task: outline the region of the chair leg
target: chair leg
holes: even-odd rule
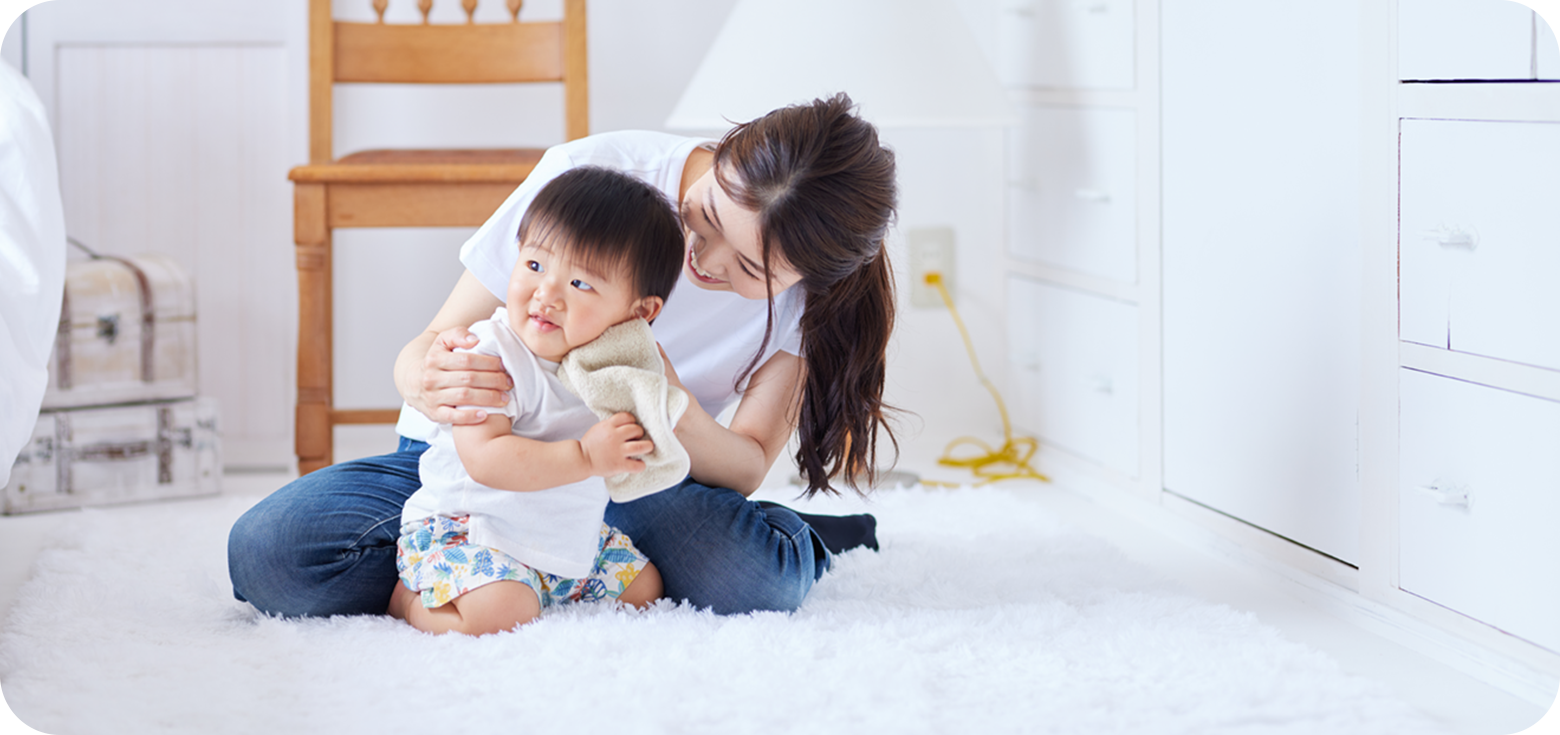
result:
[[[296,184],[295,189],[295,234],[299,292],[298,372],[297,377],[298,396],[295,419],[295,450],[298,457],[300,475],[331,464],[333,452],[332,410],[333,406],[332,373],[333,340],[332,329],[332,264],[331,235],[326,218],[326,190],[322,184]]]

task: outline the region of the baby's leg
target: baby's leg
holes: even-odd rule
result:
[[[489,583],[472,590],[437,608],[425,608],[417,594],[398,584],[393,594],[390,609],[393,615],[405,620],[419,630],[439,634],[455,632],[476,636],[510,630],[540,616],[540,602],[535,592],[523,582],[505,580]]]
[[[647,562],[638,574],[618,598],[618,602],[640,608],[645,608],[663,596],[663,584],[660,574],[653,564]]]

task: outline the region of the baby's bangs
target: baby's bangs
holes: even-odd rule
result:
[[[636,275],[629,266],[630,250],[617,243],[605,233],[589,231],[582,232],[564,222],[562,218],[534,211],[534,216],[526,217],[519,234],[519,244],[522,248],[528,243],[568,260],[578,267],[604,277],[625,277],[633,288],[638,289]]]

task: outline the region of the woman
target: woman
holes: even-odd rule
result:
[[[465,272],[428,329],[405,347],[396,361],[395,382],[406,402],[397,431],[403,438],[394,454],[334,465],[300,478],[262,501],[237,521],[229,537],[229,566],[236,596],[269,613],[285,615],[383,614],[396,577],[394,555],[402,504],[419,487],[417,461],[436,422],[466,424],[483,421],[481,406],[500,406],[509,380],[496,359],[452,351],[475,343],[465,329],[499,307],[516,258],[517,226],[535,192],[561,172],[587,163],[624,171],[660,188],[679,207],[689,239],[681,280],[653,327],[672,380],[695,399],[675,429],[693,461],[689,480],[672,489],[607,509],[607,523],[625,532],[662,572],[666,596],[723,613],[795,609],[830,562],[830,551],[874,542],[872,517],[804,517],[778,505],[748,501],[794,431],[800,436],[796,460],[811,493],[832,492],[831,478],[858,489],[871,483],[879,430],[888,435],[882,399],[886,347],[893,323],[894,297],[884,241],[895,207],[895,162],[872,126],[854,115],[850,98],[843,95],[780,109],[733,130],[717,145],[658,133],[630,132],[596,135],[550,149],[530,176],[461,249]],[[713,418],[734,403],[737,409],[726,427]]]

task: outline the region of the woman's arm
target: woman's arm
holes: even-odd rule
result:
[[[502,303],[467,269],[439,311],[426,329],[403,348],[396,361],[393,373],[397,390],[408,404],[434,421],[459,425],[483,422],[487,414],[476,409],[457,410],[456,406],[503,406],[505,401],[504,392],[513,386],[498,357],[454,352],[455,347],[472,348],[477,340],[466,331],[469,326],[490,316]]]
[[[752,375],[728,429],[722,426],[694,400],[677,425],[674,433],[690,453],[692,477],[703,485],[732,488],[746,496],[758,489],[775,460],[784,449],[795,427],[799,405],[804,363],[798,356],[781,351],[776,353]],[[668,378],[674,383],[681,385],[670,362],[666,360]]]
[[[552,442],[534,440],[513,434],[510,417],[494,413],[481,423],[454,427],[453,433],[456,450],[467,473],[475,481],[491,488],[520,492],[541,490],[573,483],[592,477],[643,471],[644,462],[633,457],[650,453],[654,445],[644,438],[643,430],[629,413],[618,413],[593,425],[581,439]]]

